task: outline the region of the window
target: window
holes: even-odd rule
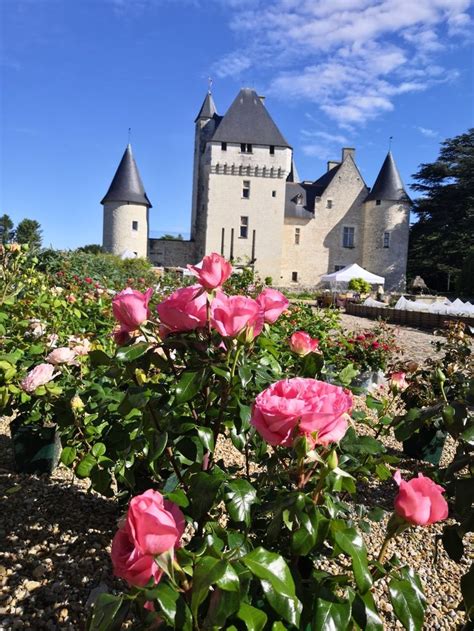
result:
[[[292,272],[292,282],[297,282],[298,280],[298,273],[296,272]]]
[[[223,151],[227,151],[227,142],[221,142],[221,150]]]
[[[138,229],[138,221],[132,221],[132,229],[133,231],[137,231]]]
[[[272,197],[273,197],[275,198],[277,194],[277,191],[276,190],[272,190]]]
[[[271,145],[269,149],[269,151],[270,155],[274,155],[275,151],[275,146]]]
[[[300,239],[301,229],[299,228],[295,228],[295,245],[299,245],[300,243]]]
[[[246,180],[243,181],[242,197],[246,199],[249,199],[250,197],[250,181]]]
[[[344,226],[343,229],[343,244],[342,242],[343,247],[348,248],[353,248],[354,244],[355,228],[353,227]]]
[[[376,206],[380,206],[381,205],[381,201],[382,200],[378,199],[376,201]]]
[[[335,265],[334,267],[334,271],[336,272],[344,268],[346,266],[342,265]]]
[[[383,248],[389,248],[390,246],[390,232],[384,232],[383,237]]]
[[[241,146],[241,153],[252,153],[252,144],[242,143]]]
[[[241,216],[240,219],[240,238],[248,238],[248,228],[249,220],[248,216]]]
[[[326,203],[326,208],[331,209],[333,204],[332,200],[330,199],[328,199]]]

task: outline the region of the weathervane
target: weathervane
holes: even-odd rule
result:
[[[131,136],[131,129],[129,126],[128,131],[128,144],[130,144]]]
[[[390,136],[389,139],[389,151],[391,150],[392,140],[393,140],[393,136]]]
[[[208,77],[208,93],[210,96],[211,92],[213,81],[211,77]]]

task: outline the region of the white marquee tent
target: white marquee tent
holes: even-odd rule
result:
[[[357,264],[354,263],[345,267],[342,269],[330,274],[321,275],[321,280],[328,282],[332,285],[339,283],[346,283],[355,278],[361,278],[373,285],[383,285],[385,281],[385,278],[374,274],[366,270]]]

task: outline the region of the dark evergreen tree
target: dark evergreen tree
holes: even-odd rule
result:
[[[0,241],[3,245],[10,242],[13,241],[15,233],[14,228],[14,224],[9,215],[5,214],[0,217]]]
[[[420,274],[430,289],[441,291],[460,289],[460,274],[474,245],[474,128],[459,136],[443,141],[438,159],[433,163],[421,164],[417,173],[412,176],[417,182],[411,187],[422,195],[414,202],[414,210],[419,220],[411,227],[408,263],[408,274],[411,279]]]
[[[26,218],[19,223],[16,230],[16,240],[20,243],[28,243],[33,248],[37,248],[41,247],[42,239],[42,232],[41,227],[38,221]]]

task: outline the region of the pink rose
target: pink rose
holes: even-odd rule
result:
[[[76,357],[76,353],[74,350],[67,347],[61,347],[54,350],[47,355],[46,360],[49,363],[54,365],[65,364],[73,364]]]
[[[352,406],[352,396],[341,387],[308,378],[294,378],[276,382],[257,396],[252,413],[251,422],[263,438],[271,445],[291,446],[296,434],[305,436],[314,444],[326,445],[332,442],[338,442],[344,435],[348,427],[347,414]]]
[[[115,575],[123,578],[132,585],[142,586],[147,584],[151,577],[156,584],[161,578],[162,574],[153,557],[179,546],[181,537],[184,531],[185,523],[184,517],[180,509],[170,501],[164,500],[162,495],[158,492],[150,489],[144,493],[133,498],[130,502],[126,518],[123,524],[114,537],[112,544],[111,556]]]
[[[112,303],[112,308],[114,317],[120,324],[123,331],[130,332],[135,330],[148,319],[150,314],[148,306],[154,290],[150,288],[144,293],[134,290],[130,288],[126,288],[114,297]]]
[[[224,337],[236,337],[240,334],[245,331],[246,338],[253,339],[260,334],[263,328],[264,320],[264,314],[262,308],[256,300],[239,295],[235,296],[228,296],[220,291],[211,304],[211,321],[212,327],[216,330]]]
[[[232,265],[223,257],[216,253],[212,253],[212,254],[205,256],[201,262],[197,266],[187,265],[188,269],[193,272],[197,279],[199,284],[206,289],[210,289],[211,290],[222,286],[224,282],[228,279],[232,272]]]
[[[72,349],[77,355],[82,356],[86,356],[90,351],[92,346],[90,341],[86,338],[85,338],[81,340],[74,340],[76,341],[76,345],[72,346]]]
[[[54,366],[47,363],[43,363],[32,369],[22,381],[21,384],[22,389],[28,393],[32,393],[40,386],[44,385],[53,379],[57,375],[54,375]]]
[[[155,584],[161,579],[162,573],[155,561],[153,556],[143,554],[134,546],[134,542],[129,533],[125,528],[120,528],[114,536],[112,543],[111,556],[115,575],[126,580],[130,585],[139,586],[145,586],[153,576]]]
[[[442,494],[445,490],[430,479],[419,473],[417,478],[413,478],[407,482],[401,479],[400,471],[397,471],[393,477],[399,486],[399,491],[394,502],[395,512],[408,522],[414,525],[429,525],[447,518],[448,514],[448,505]]]
[[[289,302],[287,298],[280,292],[270,288],[265,288],[256,299],[257,303],[260,305],[264,312],[264,318],[266,323],[273,324],[283,312],[287,309]]]
[[[162,337],[169,333],[195,330],[195,329],[205,327],[207,316],[207,298],[200,285],[195,284],[189,287],[178,289],[167,298],[157,305],[157,310],[162,326],[159,330]]]
[[[162,495],[158,491],[149,490],[141,495],[134,497],[130,502],[126,520],[126,527],[137,549],[143,554],[158,555],[176,546],[182,536],[185,524],[183,515],[178,507],[172,503],[164,500]]]
[[[395,372],[390,375],[389,381],[389,386],[392,391],[397,392],[401,392],[407,389],[409,385],[406,379],[406,373],[402,372]]]
[[[297,354],[303,357],[307,355],[318,351],[319,341],[320,340],[312,338],[309,334],[303,331],[297,331],[291,335],[289,342],[290,349]]]

